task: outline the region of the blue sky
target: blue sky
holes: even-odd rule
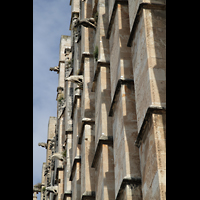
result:
[[[59,61],[59,49],[60,39],[61,35],[70,35],[69,26],[70,21],[71,7],[69,4],[70,0],[33,0],[33,185],[37,183],[41,182],[42,163],[46,161],[46,155],[45,157],[46,150],[43,148],[38,146],[38,142],[46,142],[47,138],[48,125],[48,121],[50,116],[56,116],[56,100],[58,81],[58,73],[49,71],[49,68],[52,67],[57,66]],[[40,198],[40,194],[38,194],[38,199]]]

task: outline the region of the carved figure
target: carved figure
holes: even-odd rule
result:
[[[57,189],[58,191],[58,186],[48,186],[50,187],[46,187],[46,191],[51,192],[53,192],[56,196],[58,194]]]
[[[57,74],[59,73],[59,66],[54,66],[56,67],[50,67],[49,69],[50,71],[54,71],[58,73]]]
[[[37,146],[40,146],[44,148],[47,148],[47,143],[41,142],[37,144],[39,145]]]
[[[73,23],[73,27],[76,28],[81,25],[83,25],[85,27],[90,28],[94,28],[96,31],[96,24],[97,26],[95,19],[93,18],[86,18],[79,20],[78,18],[74,18]]]
[[[51,157],[51,159],[55,159],[55,158],[60,160],[63,161],[63,155],[61,153],[57,152],[58,153],[54,153]]]
[[[55,165],[55,161],[52,160],[51,163],[51,170],[54,170]]]
[[[65,56],[69,55],[69,54],[71,51],[71,47],[66,47],[64,51]]]
[[[55,136],[51,139],[49,139],[50,142],[49,149],[53,151],[54,150],[55,142]]]
[[[67,78],[65,78],[66,81],[70,81],[77,84],[79,86],[75,89],[83,89],[83,75],[73,75]]]
[[[58,120],[60,118],[66,106],[66,101],[67,100],[63,99],[59,102],[58,107]]]
[[[46,165],[44,173],[44,175],[45,177],[48,173],[50,169],[50,164],[48,162],[48,165]]]

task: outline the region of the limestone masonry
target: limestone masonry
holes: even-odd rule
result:
[[[58,66],[49,68],[58,78],[57,97],[57,117],[49,117],[47,141],[37,144],[46,149],[46,160],[42,166],[42,173],[41,182],[33,187],[33,199],[37,199],[36,193],[41,192],[41,200],[86,200],[90,199],[99,200],[166,200],[166,9],[165,0],[70,0],[71,12],[71,20],[70,24],[71,36],[62,35],[60,41],[60,49]]]

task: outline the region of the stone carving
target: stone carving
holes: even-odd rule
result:
[[[65,56],[69,55],[71,51],[71,47],[66,47],[64,51]]]
[[[44,173],[44,175],[45,177],[48,173],[50,169],[50,164],[48,162],[48,165],[46,165]]]
[[[73,27],[76,28],[81,25],[83,25],[85,27],[90,28],[94,28],[96,31],[96,24],[97,26],[95,19],[93,18],[86,18],[79,20],[81,19],[75,18],[73,20]]]
[[[49,150],[53,150],[55,145],[55,136],[51,139],[49,139],[50,143],[49,148]]]
[[[47,175],[47,186],[50,186],[51,184],[51,179],[50,175]]]
[[[33,187],[33,193],[35,192],[39,193],[37,192],[41,192],[42,191],[38,188]]]
[[[45,185],[41,183],[38,183],[36,184],[32,187],[37,188],[41,189],[42,185],[43,186]]]
[[[57,190],[58,192],[58,186],[48,186],[50,187],[46,187],[46,191],[49,192],[51,192],[55,194],[56,196],[58,194]]]
[[[66,81],[70,81],[77,84],[79,86],[75,89],[81,89],[82,91],[83,87],[83,75],[73,75],[67,78],[65,78]]]
[[[67,100],[63,99],[59,102],[58,107],[58,119],[59,119],[64,111],[64,110],[66,106],[66,101]]]
[[[74,28],[73,32],[74,38],[74,40],[77,44],[81,39],[81,26],[76,27],[78,28]]]
[[[39,193],[37,192],[41,192],[42,185],[43,186],[45,185],[41,183],[38,183],[34,185],[33,188],[33,193],[35,192]]]
[[[49,69],[50,71],[54,71],[58,73],[57,74],[59,73],[59,66],[54,66],[56,67],[50,67]]]
[[[57,152],[58,153],[54,153],[51,157],[51,159],[55,159],[55,158],[60,160],[63,161],[63,155],[61,153]]]
[[[47,143],[41,142],[37,144],[39,145],[37,146],[40,146],[47,149]]]
[[[54,170],[55,165],[55,161],[53,160],[51,160],[51,170]]]
[[[68,56],[65,61],[65,66],[68,70],[68,68],[72,68],[72,64],[71,66],[72,63],[72,61],[71,58],[70,60]]]

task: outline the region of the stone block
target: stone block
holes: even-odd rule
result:
[[[151,105],[165,107],[166,105],[166,76],[165,53],[165,11],[163,10],[143,9],[139,19],[132,45],[132,55],[133,73],[135,86],[136,100],[137,115],[138,125],[138,130],[140,130],[147,108]]]
[[[164,133],[164,131],[160,132],[157,131],[163,127],[162,130],[165,130],[165,123],[163,123],[165,119],[165,114],[152,114],[152,116],[150,119],[148,126],[146,127],[146,131],[145,136],[140,147],[140,162],[142,178],[142,188],[143,198],[145,199],[152,198],[165,199],[165,195],[166,189],[165,187],[166,183],[166,143]],[[163,197],[160,196],[162,195]]]
[[[114,199],[114,174],[113,155],[113,147],[109,145],[105,144],[102,144],[99,156],[98,155],[98,160],[95,166],[95,183],[96,199],[103,199],[107,200]]]

